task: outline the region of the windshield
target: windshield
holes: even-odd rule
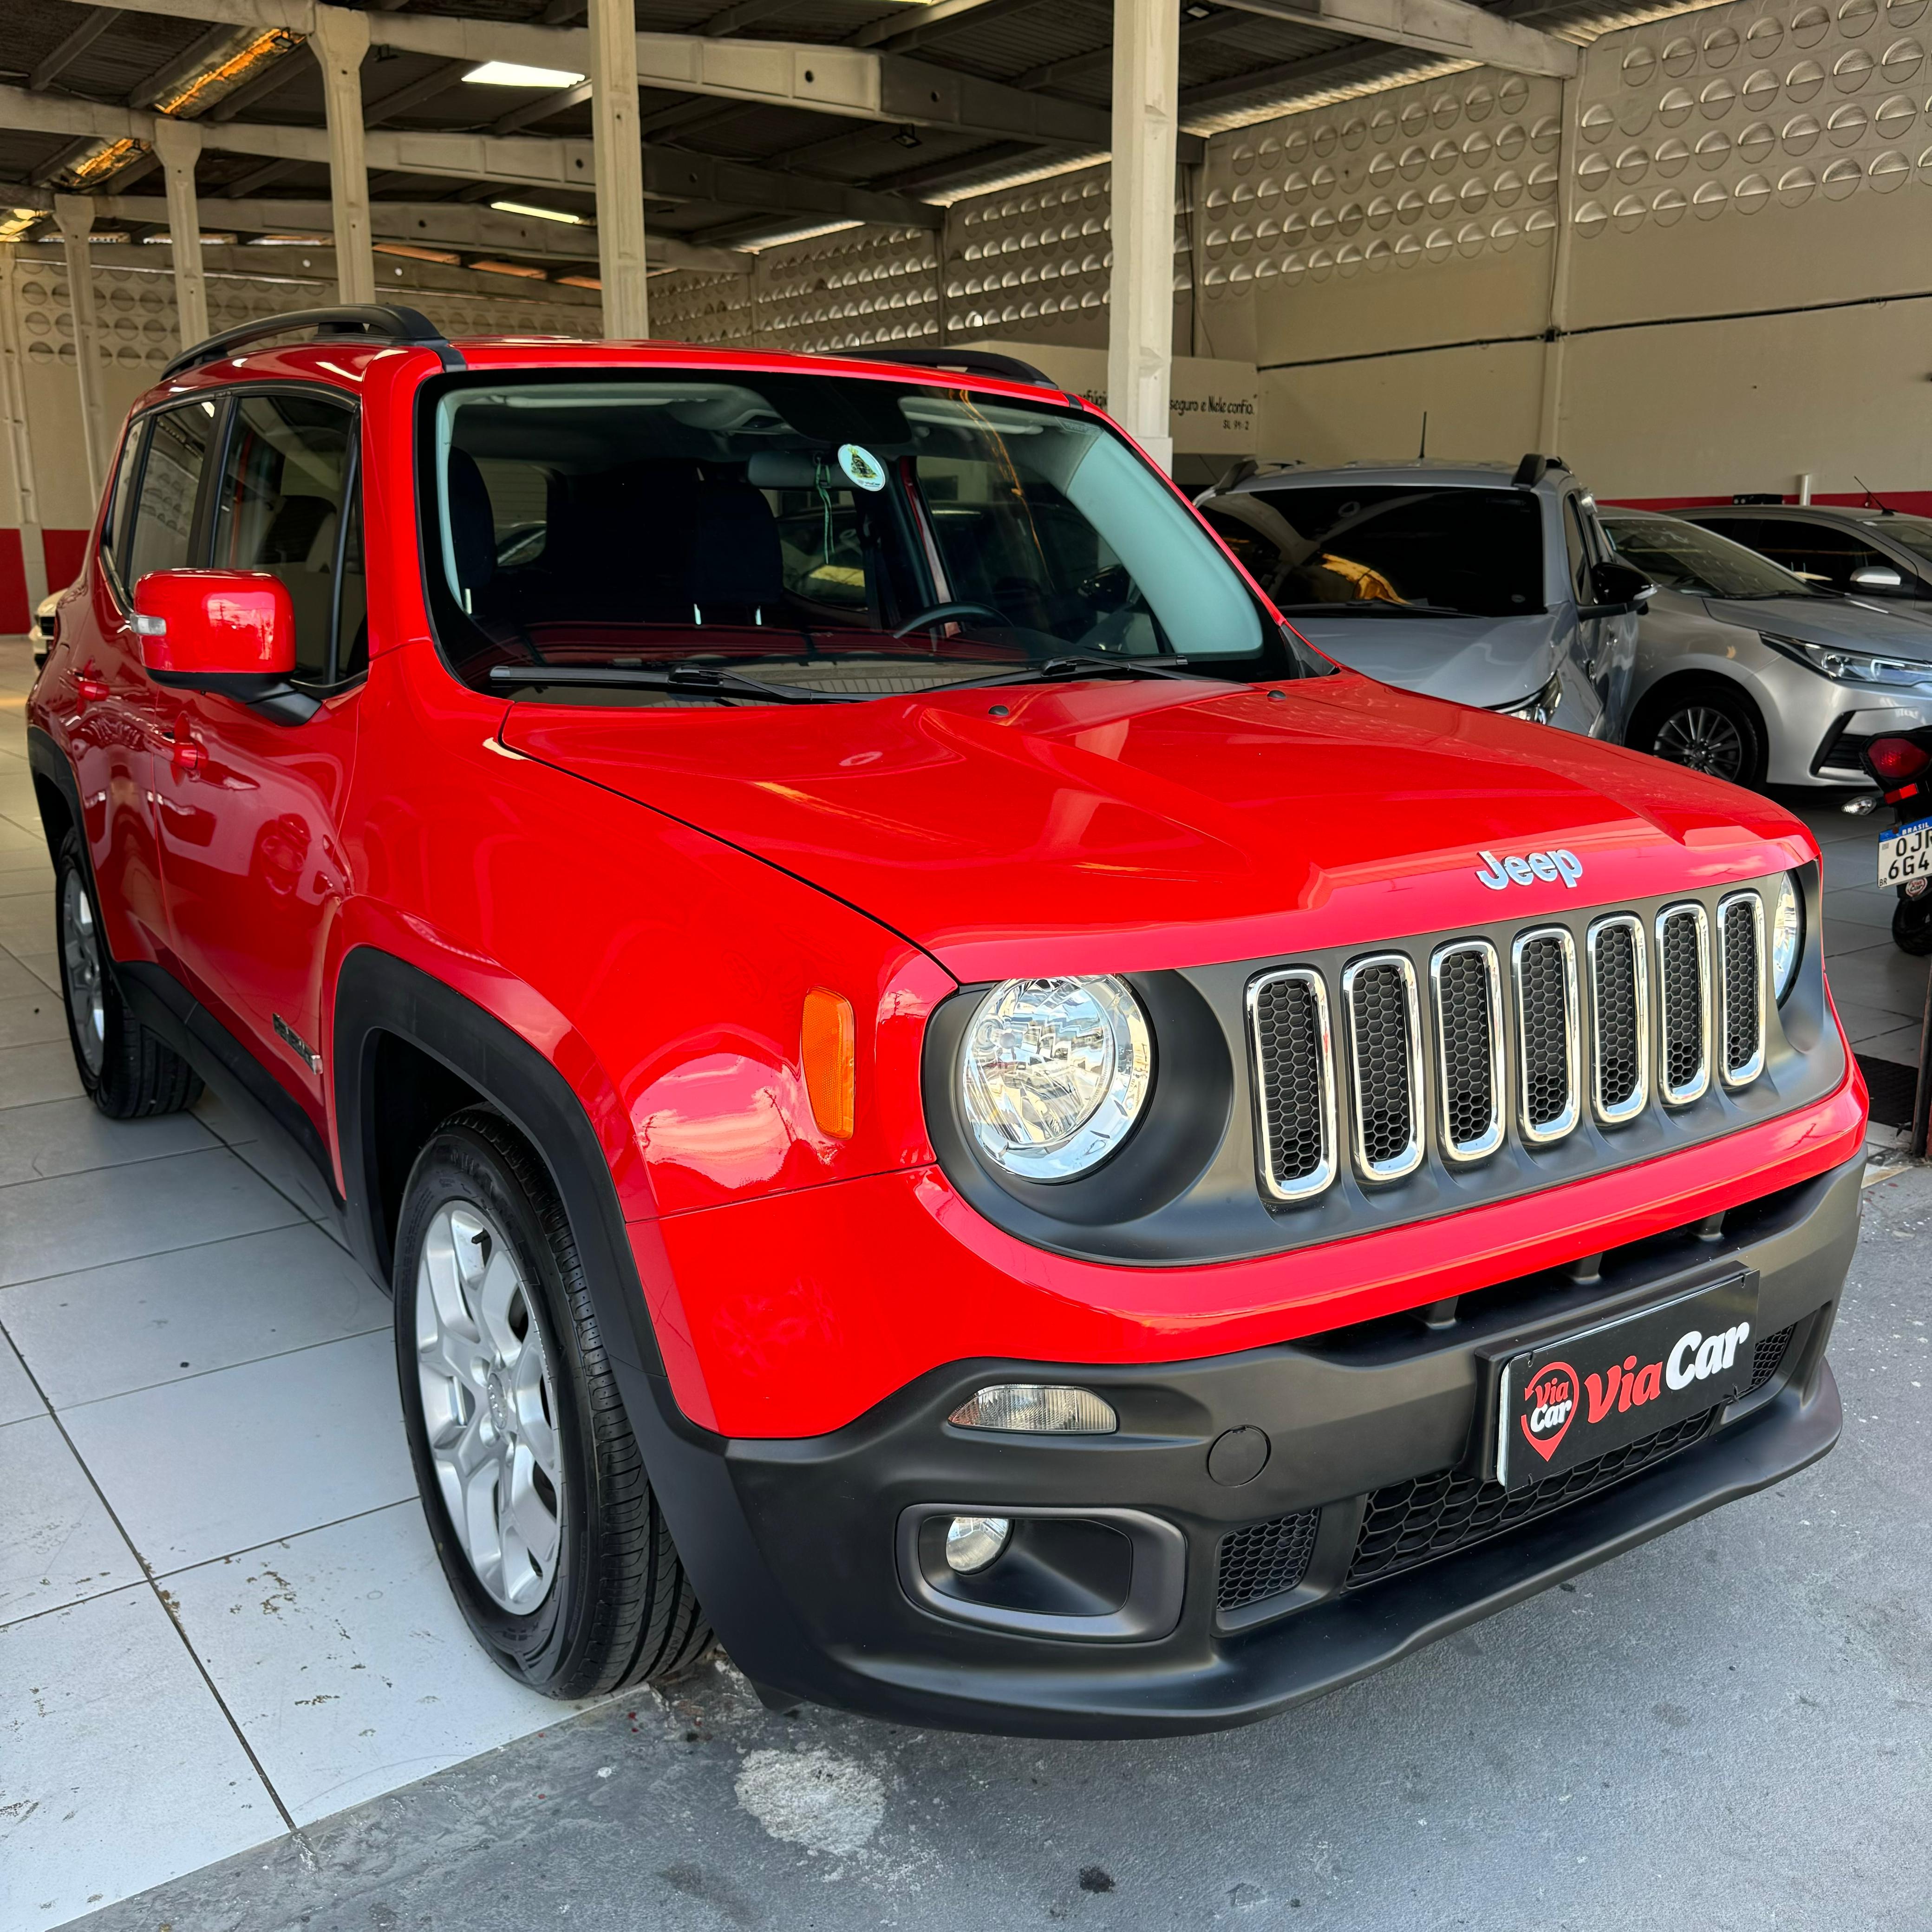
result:
[[[1906,549],[1915,556],[1932,563],[1932,523],[1910,515],[1894,515],[1886,518],[1876,527],[1888,540]]]
[[[920,690],[1082,654],[1165,662],[1213,658],[1228,678],[1295,674],[1288,641],[1182,502],[1124,441],[1082,412],[980,398],[966,391],[827,376],[739,372],[617,380],[523,379],[446,388],[431,406],[424,532],[433,612],[446,655],[466,682],[592,703],[718,702],[690,688],[704,675],[745,698],[746,678],[853,698]],[[574,688],[535,683],[534,667],[572,668]]]
[[[1495,616],[1526,614],[1544,609],[1542,554],[1538,500],[1528,491],[1419,486],[1280,487],[1218,496],[1206,508],[1208,518],[1280,608],[1291,613],[1328,606],[1409,607],[1424,614]]]
[[[1624,518],[1611,514],[1602,519],[1616,549],[1663,590],[1721,598],[1755,598],[1810,596],[1816,594],[1803,580],[1742,546],[1698,526],[1663,518]]]

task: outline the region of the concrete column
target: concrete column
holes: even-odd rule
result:
[[[26,404],[26,367],[19,319],[17,290],[20,266],[18,250],[10,244],[0,244],[0,415],[7,440],[9,473],[13,485],[13,523],[20,529],[29,614],[47,592],[39,497]]]
[[[1158,463],[1171,470],[1173,448],[1169,410],[1172,346],[1174,194],[1178,123],[1179,0],[1114,0],[1112,87],[1112,238],[1114,259],[1111,278],[1108,380],[1109,412]]]
[[[634,0],[590,0],[589,14],[597,218],[604,337],[616,340],[641,340],[649,335],[643,165]]]
[[[1580,117],[1583,80],[1581,75],[1562,80],[1557,185],[1546,327],[1544,341],[1538,426],[1538,452],[1546,454],[1561,454],[1563,400],[1576,207]]]
[[[365,14],[320,4],[315,9],[315,30],[307,43],[321,68],[329,146],[332,202],[339,298],[344,303],[369,303],[376,298],[360,70],[370,40],[369,22]]]
[[[98,502],[105,469],[104,416],[98,351],[99,333],[88,241],[95,214],[92,200],[83,196],[56,194],[53,209],[62,235],[68,278],[70,308],[74,325],[76,352],[90,497]]]
[[[184,350],[203,340],[209,333],[206,284],[202,260],[195,170],[202,144],[200,130],[191,124],[158,116],[154,127],[154,152],[164,165],[180,344]]]

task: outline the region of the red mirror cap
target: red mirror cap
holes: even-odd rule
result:
[[[1932,750],[1912,738],[1895,736],[1875,736],[1863,749],[1863,760],[1871,774],[1886,786],[1895,786],[1921,775],[1932,763]]]
[[[294,613],[286,586],[268,572],[183,568],[149,573],[136,585],[134,627],[140,638],[142,663],[151,671],[189,676],[287,676],[294,669]]]

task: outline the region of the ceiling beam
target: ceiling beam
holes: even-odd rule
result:
[[[27,84],[32,91],[41,92],[122,17],[119,8],[104,6],[86,18],[31,70]]]
[[[914,17],[909,21],[904,8],[869,23],[846,37],[847,45],[904,52],[967,28],[988,25],[1012,14],[1042,4],[1042,0],[933,0],[930,4],[911,10]]]
[[[1576,44],[1486,10],[1466,0],[1222,0],[1235,10],[1479,63],[1507,71],[1546,77],[1572,78],[1581,71],[1582,50]]]
[[[1058,99],[904,57],[856,47],[640,32],[636,40],[640,86],[873,120],[953,128],[993,138],[1016,137],[1082,147],[1106,145],[1112,119],[1106,110]],[[587,29],[415,13],[367,14],[370,44],[474,63],[495,59],[588,72],[590,39]],[[312,34],[319,10],[314,0],[126,0],[127,10]],[[1408,4],[1450,4],[1453,0],[1407,0]],[[1373,0],[1334,0],[1334,4],[1371,4]]]

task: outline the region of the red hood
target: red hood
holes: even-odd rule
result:
[[[834,894],[925,947],[964,981],[1046,973],[1161,969],[1385,938],[1762,876],[1811,855],[1802,825],[1767,801],[1641,755],[1343,675],[1268,689],[1114,682],[967,692],[808,708],[597,710],[518,703],[502,731],[507,745],[705,830]],[[1561,847],[1583,862],[1581,880],[1488,889],[1475,876],[1485,850],[1503,857]]]

